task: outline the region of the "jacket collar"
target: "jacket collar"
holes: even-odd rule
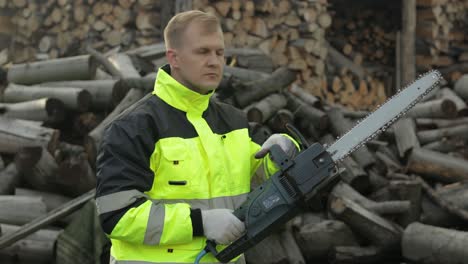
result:
[[[161,67],[158,71],[153,93],[154,94],[173,107],[186,112],[196,113],[201,114],[207,109],[209,102],[210,98],[214,92],[213,91],[208,94],[204,95],[194,91],[186,87],[173,78],[170,74],[170,68],[169,64],[168,64]]]

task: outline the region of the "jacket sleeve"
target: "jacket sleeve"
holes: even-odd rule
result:
[[[103,231],[111,238],[136,243],[152,245],[177,244],[191,242],[195,231],[192,226],[192,218],[202,219],[200,215],[190,209],[189,205],[185,203],[167,204],[149,199],[145,192],[150,190],[153,183],[154,174],[149,167],[149,160],[154,147],[154,139],[147,135],[138,122],[124,122],[120,120],[113,123],[106,131],[104,135],[97,161],[97,180],[96,203]]]

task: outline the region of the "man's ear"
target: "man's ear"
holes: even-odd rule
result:
[[[166,52],[166,57],[168,61],[169,64],[173,67],[178,67],[178,59],[177,52],[173,49],[167,49]]]

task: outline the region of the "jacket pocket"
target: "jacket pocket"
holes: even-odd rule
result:
[[[161,144],[160,152],[161,158],[156,172],[155,179],[158,189],[165,192],[165,196],[173,196],[167,198],[178,198],[178,196],[185,198],[188,193],[196,192],[200,184],[200,176],[198,172],[199,169],[194,159],[190,154],[191,150],[189,144],[182,139],[173,138],[164,142],[166,144]]]

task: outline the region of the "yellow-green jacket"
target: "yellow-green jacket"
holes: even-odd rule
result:
[[[260,146],[251,140],[246,119],[241,111],[229,105],[209,100],[212,94],[202,95],[185,87],[170,76],[170,69],[167,64],[159,70],[152,98],[140,102],[134,110],[114,121],[106,130],[97,162],[97,175],[98,179],[96,201],[102,226],[112,242],[111,255],[118,263],[193,263],[198,253],[204,248],[206,239],[203,235],[200,209],[226,208],[235,209],[244,201],[250,190],[250,178],[263,161],[253,158]],[[216,259],[210,253],[202,259],[202,263],[217,263]]]

